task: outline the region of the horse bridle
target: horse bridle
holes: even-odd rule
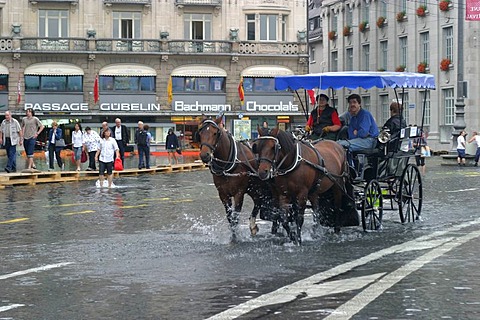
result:
[[[212,144],[202,142],[200,145],[200,147],[204,146],[208,147],[211,151],[213,153],[217,147],[221,137],[222,133],[222,131],[220,127],[214,121],[210,120],[205,120],[199,129],[199,133],[200,132],[210,125],[211,125],[217,129],[218,131],[218,133],[214,145],[210,145]]]
[[[281,146],[278,139],[276,137],[268,136],[262,136],[257,138],[257,140],[272,140],[275,142],[274,151],[274,155],[273,159],[271,159],[263,157],[257,157],[258,165],[262,162],[266,162],[270,163],[271,167],[271,171],[274,172],[277,170],[277,165],[276,167],[277,160]]]

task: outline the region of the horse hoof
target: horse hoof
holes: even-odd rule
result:
[[[258,225],[254,225],[256,226],[252,228],[250,228],[251,232],[251,236],[256,236],[257,232],[258,234],[259,229]]]
[[[340,232],[340,227],[334,227],[334,230],[335,234],[339,234]]]

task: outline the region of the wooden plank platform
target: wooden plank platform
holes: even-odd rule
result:
[[[51,171],[25,170],[18,173],[0,173],[0,189],[3,189],[8,186],[15,186],[28,185],[33,186],[39,184],[77,181],[86,180],[97,180],[99,175],[97,171]],[[152,167],[149,169],[126,169],[122,171],[114,171],[114,177],[127,176],[136,176],[144,174],[152,174],[165,173],[182,172],[199,170],[203,170],[208,168],[204,163],[191,163],[179,164],[168,166],[160,166]]]

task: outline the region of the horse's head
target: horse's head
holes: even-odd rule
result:
[[[278,129],[276,128],[269,131],[258,128],[259,138],[255,140],[252,146],[252,150],[255,155],[256,153],[258,164],[258,175],[261,180],[267,180],[273,177],[276,167],[278,157],[280,150],[280,144],[276,136]]]
[[[200,145],[200,155],[201,159],[204,163],[208,163],[212,160],[213,154],[220,140],[221,135],[224,133],[224,129],[219,126],[222,119],[220,118],[213,120],[204,118],[201,123],[199,127],[198,134]]]

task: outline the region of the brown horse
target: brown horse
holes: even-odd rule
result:
[[[337,232],[342,225],[358,225],[359,221],[358,214],[354,207],[353,190],[348,173],[345,149],[336,142],[327,140],[320,141],[313,146],[309,143],[297,140],[293,136],[275,127],[266,135],[260,131],[260,136],[253,144],[252,149],[258,156],[259,165],[258,172],[259,178],[263,180],[274,179],[273,192],[279,203],[281,219],[284,227],[292,240],[298,244],[301,243],[301,230],[304,220],[304,214],[308,200],[310,201],[314,215],[314,219],[317,224],[323,224],[334,226]],[[346,221],[349,215],[352,221]]]
[[[276,218],[274,218],[275,212],[271,190],[267,183],[259,179],[256,174],[257,168],[257,163],[254,155],[250,147],[245,143],[234,141],[233,137],[224,129],[219,126],[221,119],[211,120],[204,118],[199,128],[198,134],[200,142],[200,156],[203,162],[209,164],[210,170],[213,176],[213,180],[218,192],[220,198],[225,208],[231,231],[233,240],[236,238],[236,228],[238,224],[238,215],[242,208],[245,194],[250,195],[254,203],[254,207],[251,214],[250,221],[250,228],[252,236],[257,233],[258,228],[255,222],[256,217],[259,212],[262,219],[275,221],[272,227],[272,233],[276,232],[277,226]],[[234,206],[232,206],[232,197],[234,202]]]

